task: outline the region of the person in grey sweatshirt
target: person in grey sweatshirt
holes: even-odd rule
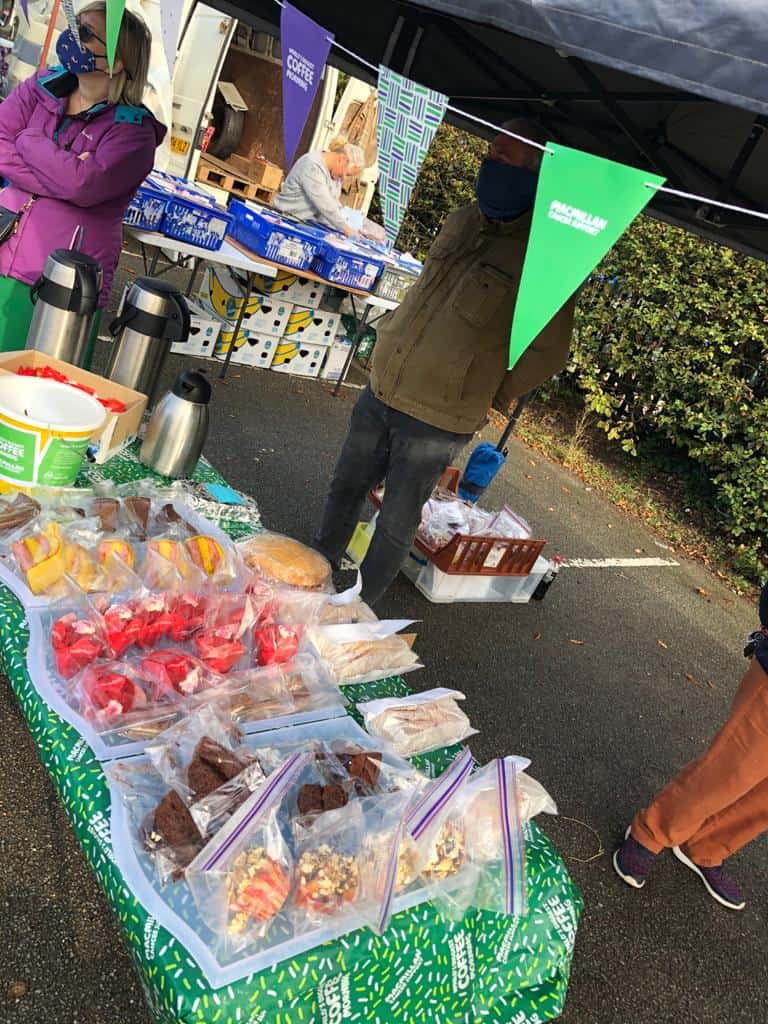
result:
[[[343,137],[332,141],[326,151],[310,151],[298,160],[288,174],[273,204],[277,211],[301,220],[316,221],[348,236],[355,234],[345,220],[340,200],[342,179],[359,173],[365,167],[365,156],[361,147],[347,142]]]

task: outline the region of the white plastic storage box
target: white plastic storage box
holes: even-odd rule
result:
[[[329,349],[321,374],[322,379],[334,381],[339,380],[346,364],[353,342],[345,335],[337,335]]]
[[[319,377],[328,348],[320,345],[307,345],[289,342],[286,346],[285,339],[281,339],[271,365],[271,369],[278,372],[313,378]]]
[[[474,602],[494,602],[527,603],[544,576],[554,565],[542,556],[538,557],[530,574],[526,576],[501,576],[449,574],[443,572],[427,559],[418,549],[412,548],[401,570],[428,600],[435,603]]]
[[[283,334],[285,338],[295,339],[302,344],[322,344],[327,346],[331,345],[337,333],[341,320],[341,315],[337,312],[326,311],[299,306],[294,306],[291,311]]]
[[[198,358],[212,358],[223,323],[219,319],[187,299],[190,315],[190,331],[187,341],[175,343],[171,346],[171,352],[182,355]]]
[[[328,288],[319,282],[302,277],[300,273],[296,273],[280,270],[275,278],[268,277],[257,274],[253,275],[253,286],[254,290],[264,295],[278,297],[283,301],[314,309],[321,308]]]

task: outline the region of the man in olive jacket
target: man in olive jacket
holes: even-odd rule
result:
[[[510,331],[531,222],[541,152],[506,135],[497,136],[482,164],[476,188],[478,201],[449,214],[429,253],[422,273],[399,308],[379,325],[370,381],[353,410],[348,433],[333,476],[316,545],[336,566],[341,561],[370,487],[385,479],[385,496],[370,547],[361,567],[364,599],[370,604],[381,598],[407,556],[420,521],[421,509],[447,465],[485,422],[490,406],[507,415],[514,399],[530,391],[561,370],[568,359],[575,301],[569,300],[531,344],[511,371],[507,370]],[[504,127],[539,142],[542,138],[536,126],[516,120]]]

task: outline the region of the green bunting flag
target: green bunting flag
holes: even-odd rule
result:
[[[106,0],[106,44],[108,65],[111,73],[114,64],[119,34],[125,7],[125,0]]]
[[[525,350],[580,285],[650,200],[665,179],[649,173],[557,144],[547,143],[554,155],[544,153],[537,188],[531,228],[511,331],[508,369],[513,368]]]

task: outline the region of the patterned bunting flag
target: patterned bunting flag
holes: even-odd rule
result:
[[[66,18],[68,26],[72,32],[75,38],[79,43],[79,36],[77,18],[74,6],[74,0],[62,0],[61,6]],[[81,44],[81,51],[83,48]]]
[[[378,157],[380,172],[379,188],[386,232],[390,242],[394,244],[422,163],[446,110],[448,98],[440,93],[420,85],[380,65],[378,84]]]

